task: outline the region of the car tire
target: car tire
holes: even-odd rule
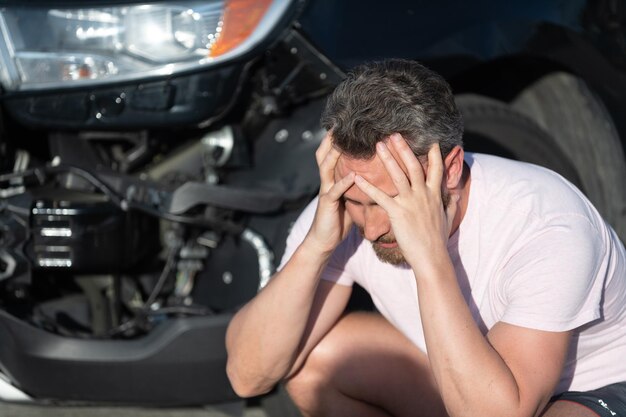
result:
[[[487,97],[471,94],[456,96],[456,102],[464,120],[465,129],[464,138],[465,149],[470,152],[488,153],[540,165],[558,172],[577,186],[581,186],[581,180],[575,167],[569,160],[557,144],[554,138],[531,119],[507,104]]]
[[[612,119],[601,100],[583,80],[570,74],[558,72],[545,76],[524,90],[512,103],[513,108],[531,118],[553,137],[575,168],[582,183],[582,189],[604,217],[616,230],[622,241],[626,241],[626,159],[621,141]]]

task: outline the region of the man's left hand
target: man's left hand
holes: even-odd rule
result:
[[[393,232],[405,259],[417,274],[417,268],[426,273],[429,265],[436,268],[436,261],[448,258],[446,246],[458,204],[458,194],[452,194],[448,206],[444,207],[442,200],[442,182],[444,171],[444,165],[439,145],[435,143],[428,152],[428,166],[424,169],[402,136],[396,133],[392,135],[388,141],[377,143],[376,153],[383,163],[398,192],[397,196],[391,197],[360,176],[355,177],[356,185],[388,213]],[[395,157],[391,150],[390,146],[395,152]]]

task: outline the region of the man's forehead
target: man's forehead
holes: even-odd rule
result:
[[[386,171],[381,161],[375,154],[372,158],[366,159],[351,157],[343,153],[338,160],[335,169],[335,173],[341,175],[342,177],[346,175],[350,172],[355,172],[363,176],[366,174],[378,174],[381,170]]]
[[[346,155],[341,155],[337,163],[335,170],[335,179],[339,180],[351,172],[355,173],[366,179],[370,183],[388,194],[392,196],[396,195],[397,191],[388,173],[381,160],[376,156],[369,159],[364,159],[352,158]],[[356,186],[352,186],[345,195],[349,196],[353,194],[365,196]],[[357,200],[360,198],[353,198]]]

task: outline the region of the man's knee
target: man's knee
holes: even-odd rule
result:
[[[338,410],[360,410],[343,415],[384,415],[413,416],[418,408],[430,416],[446,415],[425,354],[380,315],[369,313],[351,313],[340,320],[312,351],[302,367],[286,384],[287,390],[298,407],[307,415],[330,415]]]
[[[323,389],[328,389],[328,385],[331,381],[330,374],[337,359],[339,348],[336,344],[337,338],[330,339],[325,337],[315,346],[306,359],[302,367],[284,383],[289,394],[297,405],[301,407],[312,401],[317,401],[322,394]]]
[[[302,367],[295,374],[285,381],[285,388],[296,404],[302,409],[307,409],[323,401],[325,396],[332,395],[332,391],[337,389],[333,384],[333,376],[340,372],[340,367],[344,362],[346,354],[352,350],[348,348],[349,342],[349,335],[363,318],[361,313],[353,313],[343,317],[319,343],[315,346],[306,359]]]

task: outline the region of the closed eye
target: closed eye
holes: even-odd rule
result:
[[[349,205],[359,206],[363,205],[360,201],[354,200],[349,198],[345,196],[342,197],[342,198],[345,204],[351,204]]]
[[[361,206],[373,207],[379,205],[374,201],[361,201],[355,200],[345,196],[342,197],[344,204],[349,205],[360,207]]]

